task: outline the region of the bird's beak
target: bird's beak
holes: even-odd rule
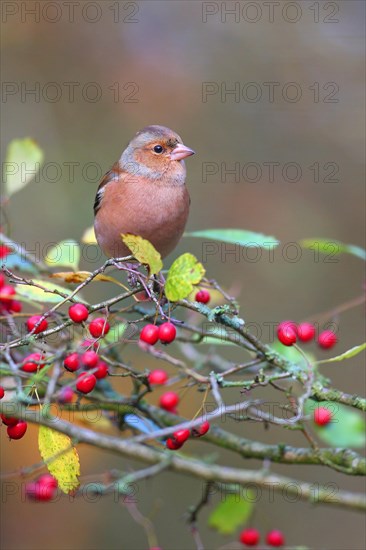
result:
[[[194,154],[196,152],[182,144],[178,143],[177,145],[170,154],[170,159],[173,160],[181,160],[185,158]]]

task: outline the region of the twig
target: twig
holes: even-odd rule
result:
[[[362,511],[366,510],[366,497],[362,494],[339,490],[335,494],[325,487],[319,486],[318,491],[314,493],[314,484],[293,479],[272,473],[267,475],[259,471],[228,467],[220,465],[207,464],[199,460],[175,455],[170,458],[169,470],[192,476],[202,480],[245,486],[249,483],[253,483],[261,488],[272,490],[276,492],[294,495],[297,499],[311,502],[315,504],[323,503],[328,505]],[[125,440],[118,437],[113,437],[71,424],[60,419],[51,419],[43,416],[37,418],[28,412],[24,414],[28,421],[47,426],[67,435],[80,443],[85,443],[151,464],[155,464],[166,460],[167,451],[163,452],[129,440]]]

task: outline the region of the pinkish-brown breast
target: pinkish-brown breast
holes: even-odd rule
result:
[[[95,218],[95,230],[98,242],[104,253],[110,257],[122,257],[131,253],[122,242],[120,233],[133,233],[149,240],[160,253],[163,258],[169,254],[176,246],[182,235],[187,221],[189,210],[189,195],[185,185],[165,185],[161,181],[147,180],[140,177],[137,184],[133,177],[125,173],[118,180],[114,180],[105,185],[100,207]]]

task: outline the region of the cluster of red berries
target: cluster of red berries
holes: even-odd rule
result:
[[[18,300],[14,299],[15,294],[16,296],[16,291],[14,287],[6,284],[6,280],[4,275],[0,272],[0,312],[11,313],[20,313],[22,310],[22,304]]]
[[[71,372],[75,372],[81,368],[92,370],[92,372],[83,371],[78,375],[78,379],[76,383],[76,389],[82,393],[86,394],[91,392],[94,388],[98,379],[104,379],[108,374],[108,366],[105,362],[101,360],[97,352],[93,350],[88,350],[81,354],[74,352],[67,356],[64,360],[64,366],[67,371]]]
[[[260,540],[260,534],[258,530],[254,528],[245,528],[240,534],[240,542],[246,546],[257,546]],[[284,546],[285,542],[284,536],[282,532],[278,530],[272,530],[267,533],[266,538],[266,542],[268,546],[275,547],[279,547]]]
[[[70,372],[74,372],[83,366],[85,369],[93,369],[93,372],[80,372],[76,386],[77,390],[83,393],[89,393],[94,389],[97,379],[105,378],[108,374],[108,365],[102,361],[94,350],[89,350],[82,354],[72,353],[65,358],[64,363],[65,368]],[[28,373],[33,373],[43,368],[46,362],[45,354],[36,352],[28,355],[24,358],[20,365],[21,370]],[[16,311],[12,309],[15,301],[9,298],[15,294],[15,289],[4,284],[4,276],[0,273],[0,309],[7,303],[7,311]],[[109,333],[110,326],[105,318],[95,318],[89,324],[88,328],[91,335],[94,339],[100,338]],[[41,315],[33,315],[27,319],[26,324],[28,332],[32,332],[38,334],[48,329],[48,320]],[[80,303],[75,303],[69,309],[69,316],[72,321],[76,323],[81,323],[87,320],[89,316],[89,312],[86,306]],[[9,438],[18,439],[23,436],[26,430],[26,423],[19,423],[23,425],[8,430]],[[64,388],[61,392],[59,398],[60,402],[70,402],[73,397],[73,392],[71,388]],[[84,344],[92,346],[96,343],[93,341],[88,341]],[[4,394],[3,387],[0,390],[0,400]]]
[[[22,438],[25,434],[27,430],[27,422],[18,419],[14,417],[9,417],[3,414],[0,415],[2,421],[7,427],[7,433],[10,439],[18,440]]]
[[[89,323],[88,328],[90,333],[93,338],[100,338],[105,336],[110,331],[110,326],[105,318],[96,318]],[[69,318],[75,323],[80,324],[87,320],[89,316],[89,312],[86,306],[80,303],[74,303],[69,309]],[[34,315],[27,319],[26,323],[28,331],[38,334],[48,329],[48,321],[41,315]]]
[[[88,328],[90,333],[93,338],[99,338],[103,337],[107,335],[110,329],[110,325],[105,318],[97,318],[92,320],[89,324]],[[72,321],[79,324],[84,322],[88,319],[89,315],[88,308],[84,304],[76,303],[69,307],[69,316]]]
[[[76,389],[83,394],[89,394],[95,387],[97,380],[105,378],[108,374],[108,366],[105,362],[101,360],[95,349],[89,349],[82,353],[74,352],[65,357],[64,362],[65,369],[70,372],[75,372],[82,368],[88,369],[79,373],[76,385]],[[107,335],[110,329],[110,325],[105,318],[94,318],[88,325],[88,329],[91,336],[96,339],[101,338]],[[79,324],[88,320],[89,314],[88,308],[84,304],[76,303],[69,307],[69,317],[75,323]],[[64,387],[60,393],[59,397],[59,401],[65,403],[71,402],[74,396],[72,389],[68,387]],[[83,346],[94,348],[97,343],[91,340],[83,342]],[[92,370],[92,372],[87,372],[87,370]]]
[[[166,440],[166,447],[171,450],[177,450],[182,447],[189,437],[200,437],[206,434],[210,428],[209,422],[205,421],[199,426],[192,428],[192,430],[186,429],[176,430],[171,437]],[[176,414],[177,412],[177,407],[180,401],[177,393],[172,390],[161,395],[159,402],[160,407],[169,412]],[[149,381],[152,383],[150,379],[157,380],[155,383],[164,383],[167,379],[167,375],[165,371],[157,370],[151,372],[149,376]],[[159,380],[165,380],[163,382]]]
[[[47,502],[53,499],[57,491],[58,483],[56,479],[52,475],[48,474],[44,474],[38,478],[35,482],[31,482],[26,484],[25,489],[27,497],[33,500],[41,502]]]
[[[187,429],[181,429],[174,432],[171,437],[167,439],[166,443],[166,447],[171,450],[176,450],[180,449],[190,436],[195,437],[200,437],[204,435],[209,431],[210,427],[209,422],[205,421],[199,426],[195,427],[191,430]]]
[[[176,329],[174,325],[170,322],[166,322],[158,326],[151,324],[146,325],[142,330],[140,334],[140,341],[144,342],[150,345],[155,345],[159,340],[164,344],[168,344],[174,341],[176,336]]]
[[[302,342],[306,343],[314,339],[316,332],[315,326],[312,323],[304,322],[297,325],[294,321],[287,320],[280,323],[277,328],[277,335],[280,342],[286,346],[290,346],[296,343],[298,338]],[[331,349],[337,342],[337,336],[332,330],[324,330],[318,335],[317,342],[320,347],[324,349]]]

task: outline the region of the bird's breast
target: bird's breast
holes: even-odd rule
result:
[[[106,255],[115,257],[127,255],[129,252],[123,244],[120,235],[124,233],[132,233],[140,236],[150,241],[164,258],[174,249],[182,235],[187,221],[189,210],[189,195],[185,185],[167,185],[157,181],[142,181],[138,182],[119,182],[113,181],[106,186],[101,205],[95,219],[95,230],[98,242]]]

